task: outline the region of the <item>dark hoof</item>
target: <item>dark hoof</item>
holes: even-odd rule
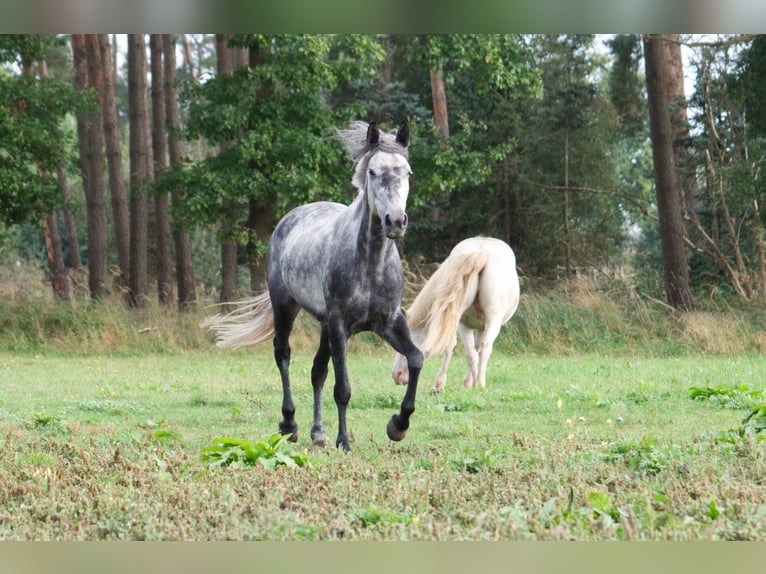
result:
[[[297,435],[298,428],[296,423],[289,424],[285,424],[284,422],[279,422],[279,430],[280,434],[285,435],[290,435],[287,441],[295,443],[298,439],[298,433]]]
[[[347,439],[342,439],[340,438],[336,440],[336,448],[340,448],[345,452],[350,452],[351,450],[350,446]]]
[[[390,440],[398,442],[404,438],[406,434],[406,430],[399,430],[396,426],[395,419],[396,415],[394,415],[389,421],[387,425],[387,434]]]

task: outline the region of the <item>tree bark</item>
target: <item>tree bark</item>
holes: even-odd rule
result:
[[[69,299],[69,282],[65,265],[55,209],[44,217],[43,223],[50,279],[54,295],[60,299]],[[39,68],[40,79],[48,77],[47,65],[45,61],[39,61]],[[40,178],[50,179],[50,174],[39,166],[38,171]],[[25,67],[24,74],[33,79],[34,74],[31,67]]]
[[[129,144],[130,152],[130,266],[128,299],[131,306],[141,308],[146,307],[147,297],[147,199],[146,192],[149,178],[148,169],[148,122],[146,68],[146,47],[144,34],[128,34],[128,80],[129,102],[130,136]]]
[[[163,81],[166,113],[166,122],[168,134],[168,147],[170,166],[177,167],[181,166],[181,142],[179,138],[180,121],[175,83],[176,73],[175,38],[173,34],[163,34],[164,77]],[[176,258],[176,270],[178,301],[181,310],[193,308],[196,302],[196,289],[194,279],[190,237],[183,221],[175,223],[173,234],[175,242]],[[179,201],[177,193],[173,192],[170,197],[172,202]]]
[[[82,270],[82,261],[80,251],[79,239],[77,229],[72,211],[69,208],[70,196],[68,184],[66,167],[63,162],[59,162],[57,169],[57,176],[62,202],[62,213],[66,229],[69,259],[73,273],[76,277]]]
[[[130,225],[127,194],[123,179],[119,128],[111,63],[111,49],[107,34],[88,35],[87,46],[89,59],[92,63],[89,73],[90,84],[98,91],[101,106],[111,202],[113,223],[119,270],[119,282],[122,287],[127,287],[130,261]]]
[[[432,95],[434,119],[435,124],[443,137],[448,138],[449,132],[448,112],[446,94],[443,73],[443,66],[440,61],[438,64],[430,69],[430,79]]]
[[[78,142],[82,169],[83,186],[86,198],[88,253],[88,282],[91,298],[99,298],[107,294],[107,217],[104,199],[104,188],[103,131],[100,110],[95,109],[77,115]],[[81,91],[88,87],[89,77],[85,35],[81,34],[73,34],[71,38],[75,71],[74,78],[75,89]]]
[[[664,37],[645,35],[643,39],[654,173],[664,271],[664,282],[667,301],[673,308],[687,310],[693,308],[693,300],[689,280],[689,272],[684,240],[684,225],[682,215],[682,196],[675,167],[673,145],[673,131],[670,115],[670,103],[667,97],[667,85],[664,42]]]
[[[231,302],[236,299],[237,289],[237,243],[231,239],[233,226],[228,216],[229,201],[223,200],[223,209],[224,215],[221,221],[221,228],[223,239],[221,243],[221,285],[220,302]],[[219,76],[230,75],[234,68],[233,58],[234,54],[230,53],[228,46],[229,34],[216,34],[217,72]],[[231,141],[222,141],[219,146],[221,154],[231,147]]]
[[[160,178],[165,171],[167,163],[166,122],[163,79],[162,42],[162,34],[151,34],[150,39],[151,50],[152,100],[152,141],[155,179]],[[158,298],[162,304],[169,305],[173,303],[173,280],[171,246],[171,226],[170,221],[169,198],[167,194],[155,195],[155,221],[156,267]]]

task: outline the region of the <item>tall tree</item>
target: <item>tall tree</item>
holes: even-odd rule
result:
[[[88,253],[88,281],[91,298],[99,298],[108,292],[107,276],[107,254],[108,250],[107,231],[107,216],[104,193],[103,125],[97,99],[95,104],[86,111],[77,114],[77,127],[83,183],[86,198]],[[75,90],[84,91],[92,87],[89,83],[89,69],[97,66],[89,66],[85,34],[73,34],[71,39],[75,72],[74,77]]]
[[[52,288],[55,295],[61,299],[69,299],[69,278],[65,267],[61,240],[57,220],[57,215],[55,209],[45,216],[43,223],[48,261],[48,265]],[[41,80],[48,77],[47,65],[45,60],[40,60],[38,66]],[[34,81],[33,73],[31,67],[28,63],[23,63],[24,72],[30,80]],[[39,162],[38,169],[40,176],[47,179],[52,176]],[[59,162],[60,167],[64,162]]]
[[[224,198],[222,208],[225,214],[221,221],[221,285],[220,302],[231,302],[235,300],[237,291],[237,244],[232,236],[234,227],[229,209],[232,203]],[[228,45],[230,35],[224,34],[216,34],[217,72],[219,76],[231,75],[233,71],[233,56],[230,52]],[[221,154],[233,146],[231,140],[224,140],[219,145]]]
[[[112,218],[119,271],[119,282],[121,287],[125,288],[129,286],[128,276],[130,268],[130,226],[127,194],[122,176],[122,158],[117,110],[115,102],[114,84],[111,67],[111,49],[107,34],[85,35],[89,64],[89,79],[100,99],[109,183],[112,212]]]
[[[175,36],[171,34],[164,34],[163,41],[164,92],[168,138],[168,148],[170,165],[175,169],[181,169],[181,161],[182,143],[180,139],[180,119],[177,96],[176,77]],[[193,307],[196,303],[196,293],[190,237],[183,218],[174,222],[174,236],[176,256],[176,272],[178,303],[182,310]],[[180,204],[180,190],[175,186],[171,194],[171,202]]]
[[[163,79],[162,34],[152,34],[150,38],[151,58],[151,72],[152,82],[151,86],[152,104],[152,144],[154,164],[154,178],[160,178],[164,172],[167,164],[166,123]],[[157,192],[155,196],[155,219],[154,234],[156,245],[156,269],[158,298],[161,303],[169,305],[173,302],[170,211],[169,206],[169,197],[167,193]]]
[[[689,310],[694,306],[689,277],[689,271],[684,239],[685,233],[682,215],[682,194],[674,159],[673,137],[674,133],[670,112],[671,102],[668,97],[668,83],[674,75],[674,67],[680,63],[667,57],[667,35],[644,35],[643,40],[653,162],[660,235],[662,248],[665,292],[668,303],[676,309]]]
[[[148,281],[147,276],[147,192],[149,176],[148,169],[149,164],[148,157],[149,127],[148,123],[147,90],[146,46],[144,34],[128,34],[128,73],[130,132],[130,259],[129,290],[128,298],[131,306],[142,308],[146,306]]]

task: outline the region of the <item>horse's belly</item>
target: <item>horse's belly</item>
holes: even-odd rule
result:
[[[471,305],[463,314],[460,319],[461,324],[470,329],[480,331],[484,328],[484,316],[478,312],[475,306]]]

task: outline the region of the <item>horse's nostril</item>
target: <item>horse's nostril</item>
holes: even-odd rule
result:
[[[406,213],[404,213],[402,223],[403,228],[405,226],[406,226],[408,221],[408,217]]]
[[[392,225],[390,217],[387,213],[385,216],[385,224],[390,227]]]

